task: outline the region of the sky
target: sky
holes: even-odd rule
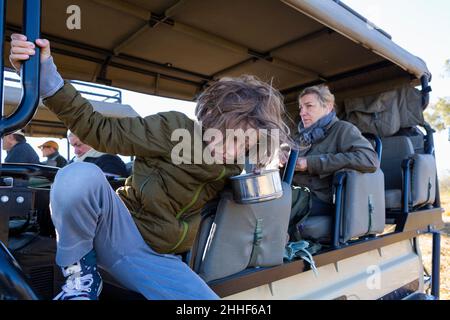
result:
[[[445,0],[344,0],[342,1],[352,8],[391,35],[393,41],[408,51],[424,60],[432,74],[432,79],[431,83],[432,89],[431,97],[434,102],[439,97],[450,96],[450,76],[444,77],[444,69],[445,61],[450,58],[450,1]]]
[[[440,97],[450,97],[450,75],[444,76],[444,65],[446,60],[450,58],[450,1],[446,0],[344,0],[345,3],[377,25],[392,36],[392,40],[408,51],[424,60],[433,76],[430,84],[432,88],[431,101],[436,101]],[[195,103],[146,95],[123,90],[123,103],[130,105],[142,116],[164,111],[173,110],[181,111],[194,118]],[[437,163],[440,174],[450,174],[450,149],[449,134],[446,130],[435,134],[436,154]],[[60,144],[62,155],[67,156],[67,143],[66,139],[56,140]],[[31,138],[30,143],[35,147],[48,139]]]
[[[419,57],[425,61],[432,75],[430,99],[433,103],[441,97],[450,97],[450,75],[445,75],[444,68],[446,59],[450,59],[450,1],[444,0],[343,0],[343,2],[391,35],[393,41],[411,53]],[[450,175],[450,131],[443,131],[434,134],[437,166],[440,175]]]

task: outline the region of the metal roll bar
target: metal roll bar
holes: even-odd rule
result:
[[[0,137],[22,128],[27,125],[32,118],[38,106],[39,100],[39,87],[40,65],[40,49],[36,47],[36,54],[30,57],[30,59],[23,63],[21,74],[23,93],[21,102],[15,112],[7,117],[3,116],[3,95],[2,98],[2,109],[0,121]],[[29,41],[35,42],[40,36],[41,14],[41,0],[25,0],[23,5],[24,19],[24,23],[23,30]],[[0,36],[4,37],[5,15],[5,0],[0,0],[0,10],[2,14],[0,26]],[[3,74],[4,66],[2,57],[0,62],[0,66],[2,73],[2,79],[0,83],[3,91]],[[3,42],[1,52],[3,55]]]
[[[36,54],[23,63],[21,74],[23,92],[21,102],[14,113],[5,117],[3,113],[4,100],[3,93],[4,85],[3,81],[4,73],[4,49],[6,10],[6,0],[0,0],[0,36],[2,40],[0,51],[1,56],[0,63],[0,68],[1,72],[0,77],[0,98],[2,104],[0,110],[0,139],[5,135],[22,128],[27,125],[32,118],[38,106],[39,100],[40,56],[40,49],[36,47]],[[0,298],[27,300],[34,300],[38,299],[19,266],[4,244],[0,240]],[[35,42],[36,39],[40,38],[41,14],[41,0],[24,0],[23,7],[23,32],[27,37],[28,41]],[[3,168],[0,163],[0,174]],[[5,212],[0,212],[1,216]]]
[[[291,185],[295,171],[296,163],[298,158],[299,152],[299,151],[295,149],[291,149],[289,158],[283,176],[282,180],[288,184]]]

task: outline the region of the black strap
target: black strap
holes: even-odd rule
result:
[[[256,220],[256,224],[254,232],[254,237],[252,251],[250,259],[249,266],[256,266],[257,258],[262,249],[261,245],[263,237],[262,234],[262,223],[263,219],[259,218]]]
[[[368,234],[371,232],[372,226],[372,217],[374,213],[375,207],[374,208],[373,196],[371,193],[368,197],[368,207],[369,217],[368,230],[366,234]]]

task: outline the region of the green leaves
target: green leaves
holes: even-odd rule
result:
[[[439,98],[438,102],[429,106],[424,114],[426,120],[432,127],[438,131],[444,130],[450,126],[450,98]]]
[[[450,127],[450,98],[449,97],[445,98],[439,98],[438,102],[434,103],[435,104],[430,105],[424,113],[425,119],[432,127],[438,131],[444,130],[448,127]],[[444,77],[450,77],[450,59],[446,59],[444,67]]]
[[[445,62],[445,76],[446,76],[450,77],[450,59],[447,59]]]

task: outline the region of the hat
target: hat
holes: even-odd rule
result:
[[[59,149],[59,145],[54,141],[50,140],[51,141],[48,141],[37,147],[40,149],[42,149],[46,147],[55,148],[53,149],[57,150]]]

